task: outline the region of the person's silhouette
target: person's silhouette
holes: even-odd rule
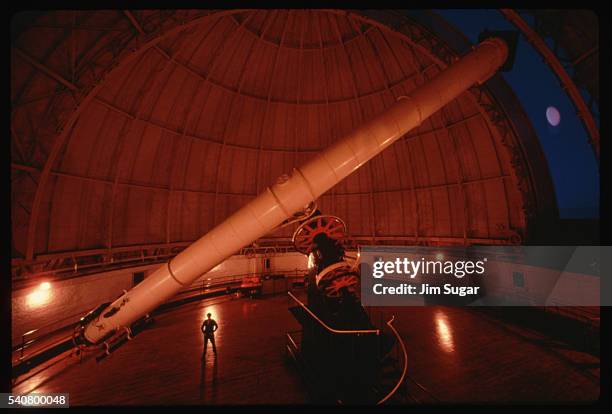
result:
[[[204,347],[202,357],[203,359],[207,349],[207,344],[209,340],[212,344],[213,350],[215,357],[217,353],[214,333],[218,328],[217,322],[213,319],[211,319],[211,313],[207,313],[207,319],[205,319],[201,327],[202,332],[204,335]]]

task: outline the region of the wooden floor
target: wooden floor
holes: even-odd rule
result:
[[[285,331],[300,328],[287,310],[287,297],[282,295],[266,299],[230,299],[224,297],[187,305],[155,317],[154,327],[143,332],[101,362],[90,359],[78,364],[78,357],[69,358],[16,386],[13,392],[69,392],[71,405],[131,405],[228,404],[296,404],[308,402],[305,389],[293,367],[284,357]],[[219,325],[216,340],[219,355],[215,358],[210,346],[205,359],[201,361],[203,338],[199,328],[207,312],[212,312]]]
[[[456,307],[428,306],[403,308],[375,308],[371,313],[372,320],[387,320],[395,313],[396,319],[394,325],[400,333],[408,348],[409,376],[431,392],[439,401],[453,403],[484,402],[581,402],[598,400],[600,391],[600,359],[588,353],[578,351],[535,332],[489,317],[474,308]],[[517,310],[510,307],[504,310],[510,312]]]
[[[189,304],[157,316],[155,324],[101,362],[90,359],[79,363],[77,357],[68,357],[15,386],[13,392],[69,392],[71,405],[299,404],[308,402],[305,388],[293,367],[284,357],[284,332],[300,328],[287,310],[289,303],[285,295],[262,299],[229,299],[225,297]],[[599,359],[563,346],[537,334],[503,323],[470,309],[439,307],[410,307],[374,311],[373,318],[386,321],[392,313],[396,315],[396,326],[407,344],[409,356],[409,375],[441,402],[541,402],[593,401],[599,396]],[[210,348],[204,360],[200,360],[203,341],[198,327],[209,310],[220,325],[217,335],[218,356],[215,360]]]

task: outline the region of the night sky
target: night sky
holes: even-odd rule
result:
[[[599,173],[594,152],[588,141],[588,134],[578,116],[570,100],[562,89],[558,80],[539,54],[521,35],[517,46],[515,62],[512,70],[501,74],[511,86],[529,117],[539,137],[541,145],[546,156],[554,185],[561,218],[599,218]],[[479,33],[485,29],[494,30],[518,30],[496,10],[434,10],[464,34],[472,44],[477,44]],[[546,118],[546,109],[550,106],[554,106],[560,111],[561,121],[557,127],[551,127]],[[521,15],[531,24],[527,14]]]

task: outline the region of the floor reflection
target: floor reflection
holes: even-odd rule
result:
[[[214,403],[216,401],[217,397],[218,357],[211,352],[202,358],[201,363],[200,395],[200,402]]]
[[[448,320],[446,313],[441,309],[436,311],[434,315],[434,319],[436,324],[436,334],[438,343],[442,350],[448,353],[453,353],[455,350],[453,334],[452,327]]]

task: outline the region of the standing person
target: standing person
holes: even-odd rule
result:
[[[207,319],[205,319],[201,327],[202,332],[204,335],[204,348],[202,357],[203,359],[207,349],[207,344],[209,340],[212,344],[214,354],[217,355],[215,340],[214,333],[218,328],[217,322],[213,319],[211,319],[211,313],[207,313]]]

